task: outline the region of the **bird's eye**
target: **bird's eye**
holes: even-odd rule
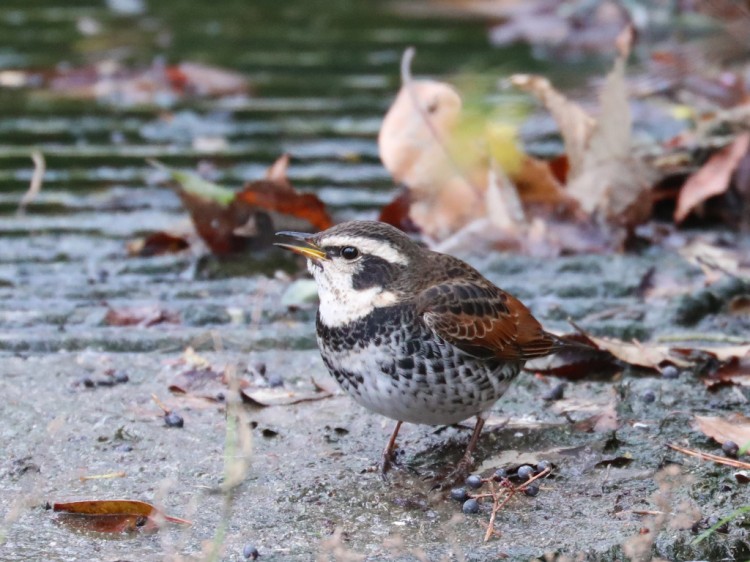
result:
[[[346,260],[352,260],[356,259],[359,255],[359,251],[357,248],[350,246],[346,246],[341,249],[341,256]]]

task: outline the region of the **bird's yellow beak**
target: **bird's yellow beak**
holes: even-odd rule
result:
[[[275,234],[278,236],[284,236],[296,239],[294,243],[275,243],[274,245],[291,251],[314,261],[323,261],[328,260],[326,252],[310,240],[314,235],[306,233],[283,231]]]

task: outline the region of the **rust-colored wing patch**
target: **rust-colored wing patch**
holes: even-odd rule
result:
[[[438,336],[470,355],[478,357],[511,360],[525,360],[546,355],[556,350],[555,337],[544,331],[540,324],[520,301],[483,279],[479,278],[470,280],[453,280],[427,288],[418,297],[418,308],[425,323]]]

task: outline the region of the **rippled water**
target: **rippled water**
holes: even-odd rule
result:
[[[189,266],[188,257],[149,259],[126,258],[126,241],[146,232],[187,227],[187,215],[146,159],[151,157],[181,168],[209,167],[212,180],[234,187],[260,176],[281,153],[291,153],[290,179],[298,189],[317,191],[337,219],[372,216],[393,197],[394,185],[378,159],[376,136],[383,115],[400,85],[399,61],[406,46],[417,47],[414,75],[445,77],[464,83],[475,96],[496,90],[495,81],[507,72],[537,69],[526,48],[500,50],[489,47],[483,23],[398,15],[394,5],[380,2],[215,0],[211,2],[139,0],[66,1],[54,0],[4,0],[0,13],[0,70],[29,69],[42,73],[114,60],[131,69],[190,61],[224,68],[244,74],[251,83],[252,95],[209,99],[178,100],[160,95],[149,106],[63,98],[41,88],[0,88],[0,295],[0,337],[4,348],[46,350],[121,346],[101,339],[101,315],[107,306],[136,305],[156,301],[180,308],[202,303],[201,290],[185,295],[173,279]],[[47,164],[43,190],[24,217],[15,215],[18,202],[28,187],[33,169],[30,157],[33,148],[43,151]],[[247,283],[227,288],[223,305],[243,307],[247,302]],[[227,148],[214,155],[195,149],[194,138],[224,138]],[[149,338],[154,331],[136,330],[141,338]]]

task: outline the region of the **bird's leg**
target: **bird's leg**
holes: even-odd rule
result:
[[[394,449],[396,444],[396,440],[403,421],[398,421],[394,429],[385,449],[384,449],[380,466],[380,470],[381,476],[385,479],[386,474],[390,469],[395,459],[394,456]]]
[[[454,469],[445,479],[441,487],[445,486],[449,486],[463,482],[466,478],[473,467],[474,463],[472,454],[475,449],[485,422],[483,417],[477,416],[477,421],[468,445],[462,457]]]

